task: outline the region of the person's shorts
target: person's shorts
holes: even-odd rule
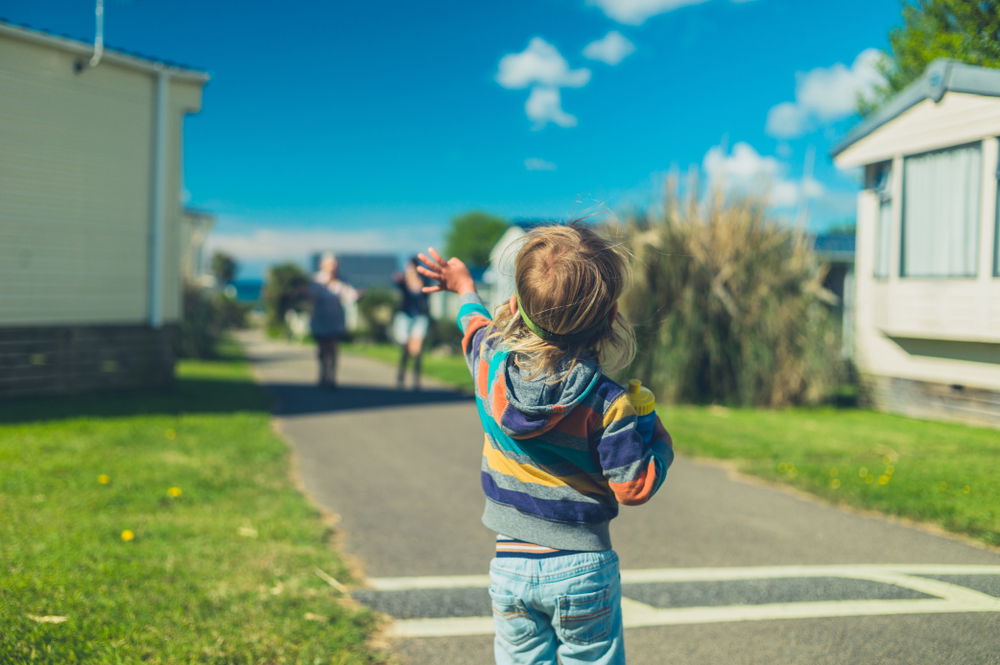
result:
[[[428,316],[424,315],[411,316],[401,312],[397,312],[394,317],[393,322],[393,338],[396,343],[400,345],[406,344],[409,340],[415,338],[424,339],[427,334],[430,322]]]

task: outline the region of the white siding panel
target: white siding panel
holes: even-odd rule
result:
[[[46,47],[10,39],[0,39],[0,178],[0,324],[140,322],[147,316],[149,194],[153,82],[149,75],[107,64],[78,74],[73,72],[73,56]]]

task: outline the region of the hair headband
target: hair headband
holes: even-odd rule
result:
[[[608,320],[605,319],[586,329],[575,333],[565,334],[554,333],[543,328],[531,320],[521,304],[519,294],[515,295],[521,319],[532,332],[544,340],[554,342],[570,343],[584,341],[593,337],[602,331],[608,324]]]

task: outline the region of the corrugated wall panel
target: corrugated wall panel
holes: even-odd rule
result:
[[[77,74],[73,72],[74,55],[10,38],[0,38],[0,167],[0,324],[142,322],[148,315],[148,238],[154,82],[148,74],[108,64]],[[167,143],[172,154],[177,152],[179,122],[170,122]],[[167,235],[175,232],[178,202],[167,196],[174,207],[167,214]],[[170,283],[167,300],[176,300],[177,285]],[[179,183],[176,171],[168,175],[171,186]],[[178,162],[175,156],[168,156],[168,171]],[[176,261],[176,250],[168,250],[166,259]],[[176,308],[171,308],[169,319],[176,319]]]

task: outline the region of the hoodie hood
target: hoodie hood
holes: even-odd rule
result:
[[[514,438],[521,439],[539,435],[552,428],[591,392],[601,378],[601,370],[595,358],[578,359],[571,369],[558,382],[552,383],[544,377],[527,380],[509,354],[502,361],[500,369],[504,374],[505,397],[509,406],[499,416],[498,424],[503,432]],[[489,389],[495,390],[498,386],[494,383]]]

